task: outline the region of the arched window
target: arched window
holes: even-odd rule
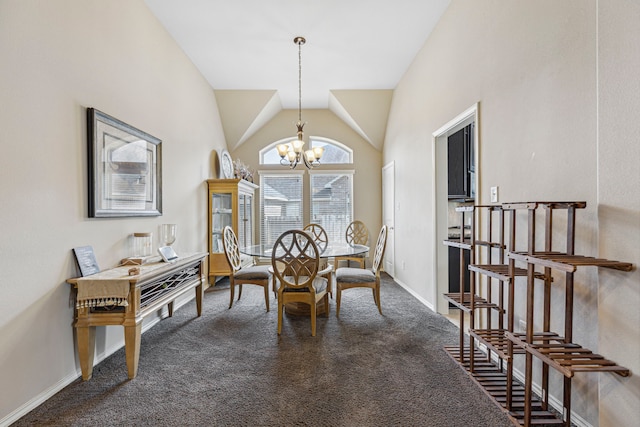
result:
[[[353,150],[341,143],[327,138],[310,136],[309,141],[310,147],[323,147],[324,151],[320,163],[323,164],[353,164]],[[276,150],[276,146],[283,143],[288,144],[296,138],[293,137],[274,142],[260,150],[260,165],[269,165],[280,164],[281,159]]]
[[[305,167],[291,170],[287,167],[281,167],[276,171],[272,169],[260,171],[260,193],[261,197],[260,210],[260,239],[262,244],[271,245],[283,231],[293,228],[302,228],[309,222],[320,224],[327,232],[331,241],[342,241],[347,226],[353,219],[353,179],[354,171],[341,168],[334,170],[327,169],[327,165],[346,165],[353,164],[353,150],[341,143],[327,138],[317,137],[310,137],[310,147],[323,147],[324,151],[319,164],[326,166],[313,170],[307,171],[310,177],[304,186]],[[277,144],[293,142],[295,137],[274,142],[260,150],[260,165],[280,165],[280,158],[276,148]],[[310,207],[302,202],[306,199],[310,199]]]

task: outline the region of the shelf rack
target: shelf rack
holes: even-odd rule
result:
[[[486,295],[479,294],[474,270],[468,269],[464,262],[463,251],[470,251],[470,265],[474,265],[478,256],[477,248],[486,248],[489,259],[494,248],[504,252],[504,244],[500,241],[493,242],[491,238],[496,214],[499,216],[497,229],[501,238],[504,234],[504,216],[500,205],[463,205],[455,209],[460,215],[460,228],[462,231],[467,223],[470,231],[468,238],[461,233],[460,238],[453,240],[444,240],[443,245],[460,249],[460,284],[465,283],[465,274],[470,274],[470,286],[467,292],[461,284],[459,292],[448,293],[444,294],[444,298],[460,311],[460,336],[459,345],[446,348],[449,353],[460,363],[472,369],[475,365],[476,351],[470,351],[471,348],[475,348],[475,336],[469,335],[469,345],[466,344],[465,325],[465,314],[469,314],[469,330],[474,330],[479,310],[498,313],[499,320],[504,314],[503,303],[494,301],[491,284],[488,283]],[[477,239],[477,222],[486,215],[488,235],[486,239]],[[498,301],[502,301],[504,291],[500,288]],[[486,318],[491,319],[491,314],[487,314]],[[483,362],[484,369],[488,368]],[[482,353],[479,358],[484,359]]]
[[[629,370],[572,342],[573,304],[573,274],[580,266],[595,266],[627,271],[633,268],[632,264],[574,254],[576,209],[585,209],[586,202],[542,202],[505,203],[501,205],[458,207],[457,211],[461,213],[461,226],[465,225],[465,215],[471,215],[471,238],[442,242],[447,245],[471,251],[470,278],[470,292],[445,294],[445,298],[460,310],[460,345],[444,347],[450,355],[471,377],[510,417],[516,425],[570,426],[571,379],[576,372],[613,372],[623,376],[629,375]],[[565,273],[565,329],[563,337],[550,330],[551,319],[551,289],[553,269]],[[516,281],[517,277],[526,278],[526,332],[516,332],[514,328],[514,301],[517,290]],[[549,407],[549,371],[550,367],[564,375],[563,406],[561,415]],[[565,211],[567,216],[565,253],[553,250],[554,214],[557,209]],[[534,290],[536,282],[541,282],[543,287],[542,331],[534,332]],[[524,209],[526,213],[527,225],[526,251],[516,251],[516,241],[522,240],[516,234],[517,217]],[[544,210],[544,251],[536,251],[536,212]],[[541,399],[532,392],[533,356],[541,361]],[[515,355],[525,355],[525,374],[524,384],[513,378],[514,359]],[[484,328],[475,328],[476,316],[480,308],[487,308]],[[485,215],[484,240],[477,237],[476,219]],[[469,346],[465,345],[464,313],[469,313]],[[476,295],[476,284],[481,282],[476,276],[485,278],[484,296]],[[461,264],[461,281],[466,272]],[[508,224],[508,234],[505,238],[505,228]],[[497,295],[492,292],[497,283]],[[487,251],[480,253],[482,247]]]
[[[571,380],[575,372],[614,372],[623,376],[629,375],[629,370],[573,342],[573,309],[574,273],[579,266],[594,266],[629,271],[633,268],[632,264],[575,254],[575,234],[576,210],[586,208],[586,202],[529,202],[530,208],[528,237],[529,243],[527,252],[510,251],[506,254],[510,260],[526,266],[527,272],[526,299],[526,332],[507,331],[505,335],[509,340],[509,355],[517,351],[525,350],[525,384],[524,409],[515,413],[524,426],[545,424],[571,427]],[[550,330],[551,306],[550,281],[544,280],[543,299],[543,314],[542,331],[534,331],[534,308],[536,268],[543,269],[545,277],[550,277],[552,269],[565,273],[564,336]],[[545,399],[542,403],[542,408],[548,412],[548,402],[549,368],[553,368],[564,376],[562,410],[559,418],[541,420],[533,402],[535,398],[532,391],[533,365],[533,356],[542,361],[542,393]],[[556,210],[564,210],[566,214],[566,245],[564,253],[552,249],[553,216]],[[544,251],[538,251],[535,246],[536,238],[535,208],[542,208],[545,212],[545,224]]]

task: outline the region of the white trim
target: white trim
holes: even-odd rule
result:
[[[448,122],[440,128],[432,133],[433,138],[448,135],[454,129],[459,126],[462,127],[462,124],[469,119],[477,115],[478,108],[479,106],[479,102],[477,102],[470,107]]]
[[[433,248],[433,264],[432,279],[435,284],[432,299],[436,308],[444,309],[444,307],[438,307],[439,295],[440,296],[438,275],[439,271],[438,266],[438,255],[439,251],[443,245],[441,240],[438,236],[438,222],[437,175],[438,167],[436,145],[442,141],[446,141],[446,137],[466,124],[475,121],[475,136],[474,140],[475,148],[475,168],[478,172],[479,154],[478,150],[479,138],[479,102],[477,102],[432,133],[432,213],[434,221],[432,222]],[[476,171],[476,198],[479,199],[477,188],[480,188],[480,182],[479,173]]]
[[[327,170],[323,169],[321,170],[310,170],[308,171],[310,175],[329,175],[333,174],[340,175],[353,175],[355,174],[355,170],[351,169],[339,170],[341,169],[335,170]]]
[[[300,175],[304,175],[304,170],[288,169],[283,169],[281,170],[259,170],[258,173],[259,176],[265,175],[272,176],[277,176]]]
[[[419,295],[410,287],[397,279],[392,279],[408,292],[415,298],[424,305],[431,310],[431,311],[436,312],[436,311],[433,305],[428,301]]]

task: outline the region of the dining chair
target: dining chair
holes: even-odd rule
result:
[[[225,226],[223,230],[223,244],[226,257],[231,269],[229,277],[230,285],[230,299],[229,310],[232,306],[234,301],[235,285],[239,286],[238,300],[240,300],[242,292],[242,284],[248,284],[263,286],[267,313],[270,309],[269,302],[269,285],[272,278],[268,265],[259,266],[255,265],[246,267],[242,267],[237,237],[233,229],[229,226]]]
[[[369,269],[346,267],[340,267],[336,269],[335,278],[336,276],[336,314],[339,318],[341,303],[341,295],[342,291],[347,289],[361,287],[372,288],[374,300],[381,315],[382,313],[380,299],[380,272],[386,246],[387,234],[387,226],[383,225],[378,236],[373,261],[373,266]]]
[[[322,301],[325,306],[325,315],[329,316],[329,303],[327,289],[328,280],[320,275],[320,252],[312,237],[306,232],[302,230],[287,230],[277,239],[272,252],[272,269],[274,273],[274,278],[279,282],[278,291],[278,321],[277,332],[280,336],[282,329],[284,306],[291,303],[301,303],[308,304],[310,308],[311,326],[312,336],[316,336],[316,318],[318,303]]]
[[[319,224],[314,223],[310,223],[305,226],[303,230],[310,234],[316,244],[321,252],[325,250],[328,244],[328,235],[325,229]]]
[[[325,229],[320,224],[314,223],[309,223],[302,230],[311,235],[318,248],[320,253],[324,252],[328,244],[328,235]],[[333,299],[333,293],[331,283],[332,283],[331,276],[333,273],[333,265],[329,263],[328,258],[321,258],[320,269],[327,273],[323,275],[328,281],[328,292]]]
[[[348,226],[345,232],[345,239],[348,244],[368,245],[369,237],[369,230],[363,222],[359,220],[353,220]],[[335,262],[336,268],[340,267],[340,261],[347,261],[347,267],[350,267],[351,261],[356,262],[362,268],[366,268],[366,264],[367,254],[359,254],[361,255],[344,256],[335,258]]]

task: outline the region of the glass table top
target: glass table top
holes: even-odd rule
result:
[[[321,258],[327,258],[349,256],[367,253],[369,250],[369,246],[359,245],[351,245],[344,242],[339,242],[335,243],[328,243],[324,249],[318,245],[318,249],[321,251]],[[273,245],[260,245],[256,245],[244,247],[240,247],[240,252],[244,254],[253,256],[271,258]]]

